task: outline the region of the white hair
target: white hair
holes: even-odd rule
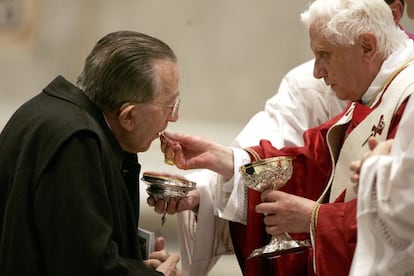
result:
[[[386,58],[393,52],[404,44],[407,38],[406,33],[399,28],[394,21],[391,9],[383,0],[315,0],[301,15],[301,20],[308,28],[315,27],[324,38],[337,45],[347,46],[354,45],[361,34],[369,32],[373,33],[376,37],[378,41],[378,51]]]

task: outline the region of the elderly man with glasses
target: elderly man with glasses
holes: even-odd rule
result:
[[[170,47],[160,40],[141,33],[130,31],[119,31],[108,34],[98,41],[87,58],[75,86],[60,75],[44,88],[42,92],[21,106],[10,119],[0,135],[0,238],[0,275],[31,275],[35,276],[56,275],[181,275],[176,267],[180,257],[176,254],[169,254],[164,248],[164,239],[158,238],[154,250],[145,261],[137,235],[139,220],[139,179],[140,167],[136,153],[146,151],[170,122],[177,122],[180,99],[177,59]]]

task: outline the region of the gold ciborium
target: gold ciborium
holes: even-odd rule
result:
[[[276,190],[280,189],[291,177],[293,172],[292,157],[288,156],[280,156],[271,158],[259,160],[251,163],[246,164],[240,167],[240,172],[243,178],[245,185],[249,188],[261,192],[269,189]],[[309,240],[301,241],[293,240],[288,233],[282,233],[271,237],[271,241],[264,247],[253,250],[248,259],[261,258],[273,258],[284,254],[300,252],[305,250],[312,245]]]
[[[150,173],[144,173],[142,179],[148,186],[146,190],[148,194],[156,200],[164,200],[165,203],[164,208],[164,212],[161,221],[163,226],[166,220],[165,217],[169,200],[174,200],[179,201],[179,200],[188,196],[188,192],[196,188],[196,183],[188,180],[170,176],[161,175],[157,175]]]

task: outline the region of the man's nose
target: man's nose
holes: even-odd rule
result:
[[[313,73],[314,77],[318,79],[324,78],[326,76],[326,72],[324,68],[323,67],[318,65],[315,62]]]

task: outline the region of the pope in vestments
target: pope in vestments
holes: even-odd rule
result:
[[[184,169],[207,168],[221,174],[227,181],[225,188],[230,210],[233,197],[237,197],[237,202],[247,202],[246,207],[233,210],[240,221],[231,225],[233,244],[244,275],[348,275],[356,244],[356,188],[349,178],[349,163],[368,149],[367,139],[374,136],[380,141],[394,137],[408,98],[414,90],[413,69],[414,50],[413,43],[394,23],[389,7],[383,1],[367,0],[316,0],[302,14],[302,20],[308,28],[312,50],[315,56],[314,77],[325,80],[339,99],[351,100],[344,112],[322,125],[304,132],[304,147],[275,148],[268,140],[261,140],[260,145],[242,150],[223,146],[198,137],[179,134],[166,133],[161,145],[166,157],[173,160],[177,167]],[[280,191],[266,191],[261,194],[245,188],[240,179],[238,168],[245,163],[275,156],[293,156],[293,176]],[[311,238],[312,246],[308,253],[289,255],[270,260],[246,260],[252,250],[265,245],[269,234],[276,234],[289,231],[295,238]],[[239,193],[240,189],[246,189],[246,193]]]

